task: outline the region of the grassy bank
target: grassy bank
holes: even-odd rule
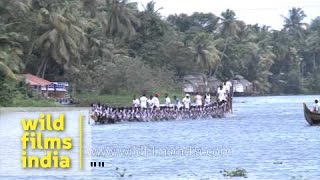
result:
[[[113,106],[126,106],[131,105],[133,98],[134,95],[139,98],[142,96],[139,94],[128,94],[130,93],[114,95],[112,94],[105,94],[103,95],[91,93],[80,93],[82,94],[78,94],[74,97],[81,103],[77,106],[88,106],[92,103],[96,103],[98,102],[102,104],[107,104]],[[186,95],[182,92],[168,92],[168,94],[171,99],[171,101],[173,100],[173,96],[178,96],[180,100]],[[160,98],[160,103],[164,103],[165,93],[167,92],[163,92],[159,91],[160,95],[159,100]],[[146,93],[147,97],[151,95]]]
[[[56,104],[54,100],[44,99],[33,99],[30,98],[26,99],[15,99],[11,105],[10,103],[10,107],[56,107],[60,105]]]
[[[111,106],[130,106],[132,102],[133,98],[134,95],[139,98],[141,97],[141,94],[132,94],[128,93],[116,94],[103,94],[103,95],[95,93],[82,93],[74,95],[75,99],[80,103],[75,106],[82,107],[86,107],[90,106],[91,103],[96,103],[107,104]],[[34,98],[18,98],[13,100],[12,104],[11,104],[6,107],[57,107],[62,106],[57,103],[56,103],[54,99]],[[177,96],[181,101],[185,94],[181,91],[182,92],[176,91],[171,91],[173,92],[168,92],[168,94],[171,99],[172,102],[173,100],[173,96]],[[165,95],[166,91],[159,91],[160,95],[159,100],[160,98],[160,103],[164,103],[165,101]],[[147,97],[151,95],[146,93]]]
[[[129,94],[130,93],[122,94],[106,94],[100,95],[102,94],[88,93],[80,93],[82,94],[77,94],[73,97],[80,103],[75,106],[82,107],[86,107],[90,106],[91,103],[96,103],[107,104],[111,106],[130,106],[132,102],[133,98],[134,95],[135,95],[139,98],[140,98],[140,94]],[[56,103],[54,99],[34,98],[19,98],[21,97],[14,99],[12,103],[7,105],[4,105],[4,107],[57,107],[62,106],[57,103]],[[184,93],[182,92],[170,92],[172,93],[168,93],[172,101],[174,95],[178,96],[180,100],[184,97]],[[166,93],[160,93],[160,103],[164,103],[164,94]],[[146,97],[149,97],[148,93]]]
[[[104,95],[95,94],[87,93],[80,93],[82,94],[78,94],[75,96],[77,100],[80,104],[77,105],[80,106],[90,106],[91,103],[98,103],[111,105],[116,106],[122,106],[127,105],[131,103],[132,95],[126,94],[128,95],[112,95],[108,94]]]

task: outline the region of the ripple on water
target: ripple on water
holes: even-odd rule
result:
[[[93,147],[114,148],[118,150],[138,148],[144,149],[153,148],[154,152],[142,154],[120,154],[93,158],[97,160],[108,162],[109,167],[102,169],[94,169],[92,179],[100,176],[114,178],[118,175],[114,170],[117,166],[121,169],[127,168],[127,174],[132,174],[133,179],[199,179],[204,178],[223,179],[220,170],[235,170],[238,166],[247,170],[249,179],[289,179],[301,176],[305,179],[315,179],[320,176],[320,165],[319,150],[320,144],[319,127],[309,127],[303,118],[302,102],[310,102],[309,107],[317,96],[279,96],[275,97],[234,97],[234,113],[226,118],[219,119],[188,120],[139,123],[128,123],[109,125],[92,126],[93,133],[92,138]],[[183,153],[162,155],[161,150],[173,150],[187,151]],[[193,148],[190,154],[186,153],[189,148]],[[84,177],[75,177],[72,179],[80,179]],[[208,151],[214,152],[208,156]],[[19,179],[18,176],[11,179]],[[64,177],[54,177],[54,179]]]

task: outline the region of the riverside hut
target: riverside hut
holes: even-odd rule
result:
[[[232,78],[233,90],[235,96],[250,95],[253,93],[253,83],[247,80],[242,76],[240,75],[236,75],[236,76]]]

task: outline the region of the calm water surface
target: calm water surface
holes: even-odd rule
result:
[[[320,127],[310,127],[303,118],[302,102],[309,102],[310,107],[314,99],[320,97],[312,96],[276,96],[274,97],[239,97],[234,99],[234,114],[224,119],[214,119],[192,120],[146,123],[134,123],[100,126],[93,127],[94,148],[110,149],[121,154],[105,154],[95,159],[109,162],[110,171],[103,169],[95,169],[93,174],[109,176],[115,176],[114,168],[127,169],[127,173],[137,178],[188,178],[193,179],[210,178],[215,179],[223,177],[220,171],[224,169],[231,170],[240,167],[247,170],[249,179],[290,179],[301,176],[305,179],[320,179],[320,160],[319,156],[320,148]],[[193,149],[189,154],[176,153],[191,147],[200,150],[202,154]],[[212,154],[205,154],[208,150]]]
[[[127,168],[125,176],[132,175],[131,179],[224,179],[220,170],[234,170],[238,167],[246,169],[248,173],[248,179],[291,179],[295,176],[305,179],[320,179],[320,160],[319,156],[320,148],[320,127],[310,127],[303,118],[302,102],[309,102],[309,107],[317,96],[276,96],[272,97],[239,97],[234,99],[234,113],[226,118],[220,119],[187,120],[144,123],[129,123],[110,125],[92,126],[92,141],[95,155],[94,160],[106,162],[108,167],[93,169],[92,175],[96,177],[115,178],[120,176],[114,168],[118,167],[121,171]],[[86,177],[78,177],[81,179]]]

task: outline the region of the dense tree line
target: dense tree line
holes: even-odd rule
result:
[[[175,81],[185,75],[192,73],[202,73],[224,80],[239,74],[254,83],[255,92],[259,94],[302,93],[313,93],[320,90],[320,18],[316,18],[310,24],[306,24],[302,21],[306,16],[302,8],[292,8],[288,13],[287,17],[281,17],[284,21],[282,30],[272,30],[267,26],[251,25],[237,19],[235,12],[229,9],[219,15],[208,13],[195,12],[191,15],[183,14],[175,14],[163,19],[160,13],[162,8],[156,9],[155,2],[151,1],[144,6],[144,10],[139,11],[136,2],[129,2],[125,0],[0,0],[0,58],[1,90],[8,88],[8,82],[12,83],[11,79],[16,79],[16,74],[31,73],[50,80],[67,80],[79,91],[94,91],[102,93],[136,92],[149,91],[161,88],[176,87]]]

